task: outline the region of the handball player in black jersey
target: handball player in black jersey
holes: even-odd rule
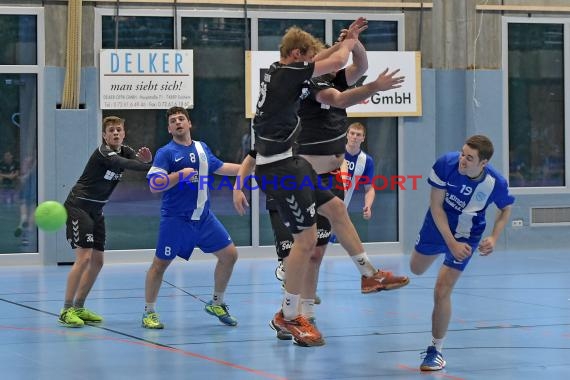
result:
[[[344,191],[340,176],[340,167],[344,160],[346,145],[346,136],[349,123],[346,108],[359,103],[375,93],[401,87],[404,77],[398,76],[399,70],[384,70],[374,81],[358,87],[353,87],[369,67],[364,46],[358,40],[352,51],[352,64],[336,72],[313,78],[309,82],[309,91],[307,96],[301,100],[299,115],[301,122],[301,130],[296,141],[295,153],[307,160],[315,171],[322,188],[328,189],[340,199],[344,199]],[[319,213],[317,219],[317,243],[309,262],[301,294],[301,313],[311,321],[315,320],[314,307],[320,266],[331,235],[331,225],[328,219]],[[409,284],[408,277],[394,275],[387,271],[378,270],[363,251],[353,253],[348,252],[361,274],[361,292],[368,293],[398,288]],[[346,32],[342,32],[339,41],[344,38]],[[383,278],[383,282],[377,282],[378,278]],[[276,227],[277,232],[284,230]]]
[[[152,154],[148,147],[143,147],[136,151],[122,143],[125,137],[124,119],[113,116],[105,117],[102,124],[104,141],[93,153],[89,159],[81,176],[70,192],[64,204],[68,214],[66,234],[67,240],[75,251],[76,258],[67,279],[64,306],[59,317],[59,322],[66,327],[81,327],[87,322],[96,323],[104,320],[101,316],[85,308],[84,303],[103,265],[103,256],[105,245],[105,223],[102,209],[120,180],[125,169],[140,171],[147,171],[151,168]]]
[[[316,174],[307,161],[292,154],[292,146],[300,127],[297,113],[305,82],[312,77],[340,70],[347,62],[356,40],[353,35],[338,44],[335,49],[326,49],[320,57],[314,57],[323,44],[308,33],[296,27],[291,27],[283,37],[280,46],[280,61],[273,63],[263,77],[253,125],[255,140],[257,175],[271,183],[267,186],[261,186],[266,195],[275,198],[286,226],[290,229],[294,236],[294,240],[288,260],[288,279],[283,300],[282,308],[271,321],[282,329],[291,333],[295,342],[303,346],[316,346],[323,345],[324,341],[318,329],[298,312],[301,288],[310,256],[316,243],[316,208],[334,197],[331,193],[317,194],[324,197],[316,199],[317,192],[306,187],[302,188],[298,186],[305,178],[316,184]],[[279,181],[286,176],[291,177],[296,186],[292,189],[287,189],[271,184]],[[367,28],[365,18],[360,18],[354,23],[356,35]]]
[[[260,95],[253,123],[255,138],[257,174],[262,180],[261,188],[267,195],[276,199],[281,217],[294,236],[294,240],[289,257],[286,287],[281,310],[276,313],[271,323],[274,327],[291,333],[295,343],[304,346],[317,346],[325,344],[321,334],[311,322],[299,313],[302,286],[309,260],[316,243],[316,210],[328,217],[335,230],[344,229],[340,241],[348,252],[363,252],[359,238],[348,217],[344,204],[329,191],[314,190],[309,186],[298,186],[308,181],[315,186],[317,182],[316,173],[305,159],[292,155],[292,146],[300,127],[297,113],[305,81],[313,77],[335,72],[345,66],[359,34],[368,27],[365,18],[359,18],[352,24],[346,37],[342,42],[316,56],[323,44],[311,35],[296,27],[290,28],[283,37],[280,46],[280,61],[274,63],[264,75],[260,88]],[[278,185],[285,177],[295,185],[286,188]]]
[[[390,73],[386,70],[374,81],[361,87],[350,89],[368,68],[366,53],[361,43],[357,41],[352,50],[354,62],[346,68],[333,73],[314,78],[310,81],[300,105],[299,115],[302,128],[296,138],[297,144],[296,153],[303,155],[322,178],[319,179],[325,189],[334,189],[338,179],[336,174],[344,155],[348,122],[345,108],[361,101],[378,91],[384,91],[399,87],[405,78],[396,76],[398,69]],[[302,316],[314,325],[314,304],[319,267],[330,235],[331,226],[328,219],[319,214],[317,218],[316,247],[309,263],[305,263],[306,272],[302,282],[300,300]],[[349,252],[362,274],[362,292],[367,293],[405,286],[409,281],[407,277],[393,276],[390,272],[378,271],[369,260],[361,247]],[[277,211],[269,209],[277,247],[280,242],[292,241],[291,235],[283,226]],[[279,339],[291,339],[285,326],[280,323],[281,315],[279,312],[271,323]],[[234,203],[239,213],[241,206],[247,204],[242,192],[234,193]],[[244,173],[248,173],[251,168],[252,159],[247,157],[244,163]],[[344,31],[339,40],[354,32],[355,22],[348,31]],[[278,248],[278,255],[287,256],[287,250]],[[326,194],[329,200],[336,195],[342,197],[342,190],[337,194]],[[353,225],[348,218],[349,227],[355,233]],[[329,52],[339,48],[336,44]],[[240,171],[240,178],[246,177]],[[356,239],[359,245],[360,241],[356,234]],[[324,343],[321,336],[320,344]]]

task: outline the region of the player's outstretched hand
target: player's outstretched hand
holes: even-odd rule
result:
[[[391,72],[387,72],[390,70],[387,67],[383,72],[379,74],[375,81],[376,87],[378,91],[385,91],[397,88],[400,88],[405,79],[405,76],[395,76],[399,73],[400,69],[397,69]]]
[[[348,29],[343,29],[339,37],[339,42],[345,39],[358,39],[360,33],[368,28],[368,22],[365,17],[359,17],[350,25]]]
[[[138,149],[136,156],[139,160],[145,163],[150,163],[152,160],[152,154],[149,148],[145,147],[140,147],[142,148]]]

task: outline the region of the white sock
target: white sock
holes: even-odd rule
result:
[[[214,292],[212,298],[213,304],[218,305],[222,305],[224,300],[224,292]]]
[[[436,350],[441,353],[442,351],[444,339],[445,338],[437,339],[433,337],[432,338],[432,345],[435,346]]]
[[[315,313],[314,308],[315,310],[315,306],[314,299],[305,299],[301,298],[300,300],[301,308],[301,314],[306,317],[309,318],[314,317]]]
[[[362,275],[366,277],[370,277],[374,275],[375,274],[377,270],[376,269],[369,259],[365,251],[362,253],[351,257],[353,261],[356,265],[361,274]]]
[[[282,303],[282,308],[283,314],[285,319],[290,320],[294,319],[299,315],[299,311],[300,295],[291,294],[285,291]]]
[[[156,306],[156,302],[152,303],[146,303],[145,306],[145,312],[154,313],[155,311]]]

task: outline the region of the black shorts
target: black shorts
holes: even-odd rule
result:
[[[315,224],[317,220],[316,208],[334,198],[333,192],[318,185],[316,174],[309,162],[297,155],[289,158],[268,164],[258,165],[256,169],[256,179],[262,191],[267,195],[275,199],[278,205],[279,211],[284,223],[292,234],[297,234]]]
[[[291,247],[293,243],[293,237],[291,233],[284,224],[277,210],[270,209],[269,213],[274,239],[275,247],[277,255],[281,260],[285,258],[289,255]]]
[[[339,197],[342,201],[344,197],[343,183],[338,174],[340,170],[338,170],[331,172],[318,175],[320,186],[327,189],[330,189],[334,196]],[[331,225],[328,219],[318,213],[317,226],[317,240],[318,238],[317,246],[320,246],[328,244],[331,234]]]
[[[289,230],[284,224],[278,211],[270,209],[269,214],[274,237],[274,242],[277,255],[280,260],[288,257],[294,240],[293,236]],[[318,215],[317,222],[317,246],[327,245],[331,235],[331,230],[329,220],[322,215]],[[324,224],[324,228],[320,226]]]
[[[276,250],[278,257],[282,259],[288,256],[293,242],[293,237],[291,233],[284,224],[281,217],[276,209],[272,207],[268,207],[274,238]],[[318,176],[320,181],[325,188],[330,188],[333,194],[341,199],[344,199],[344,191],[342,187],[342,182],[340,181],[336,171],[323,174]],[[327,245],[331,236],[331,226],[327,218],[319,214],[317,216],[317,246]],[[274,202],[266,202],[269,204]]]
[[[101,204],[69,197],[64,203],[68,216],[66,226],[66,238],[73,249],[80,248],[91,248],[101,251],[105,251],[105,242],[106,236],[105,223]]]

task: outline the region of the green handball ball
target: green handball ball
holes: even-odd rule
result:
[[[39,204],[35,211],[35,221],[38,227],[42,230],[50,232],[56,231],[60,229],[65,225],[67,218],[67,212],[64,206],[60,203],[56,201],[46,201],[40,204]]]

